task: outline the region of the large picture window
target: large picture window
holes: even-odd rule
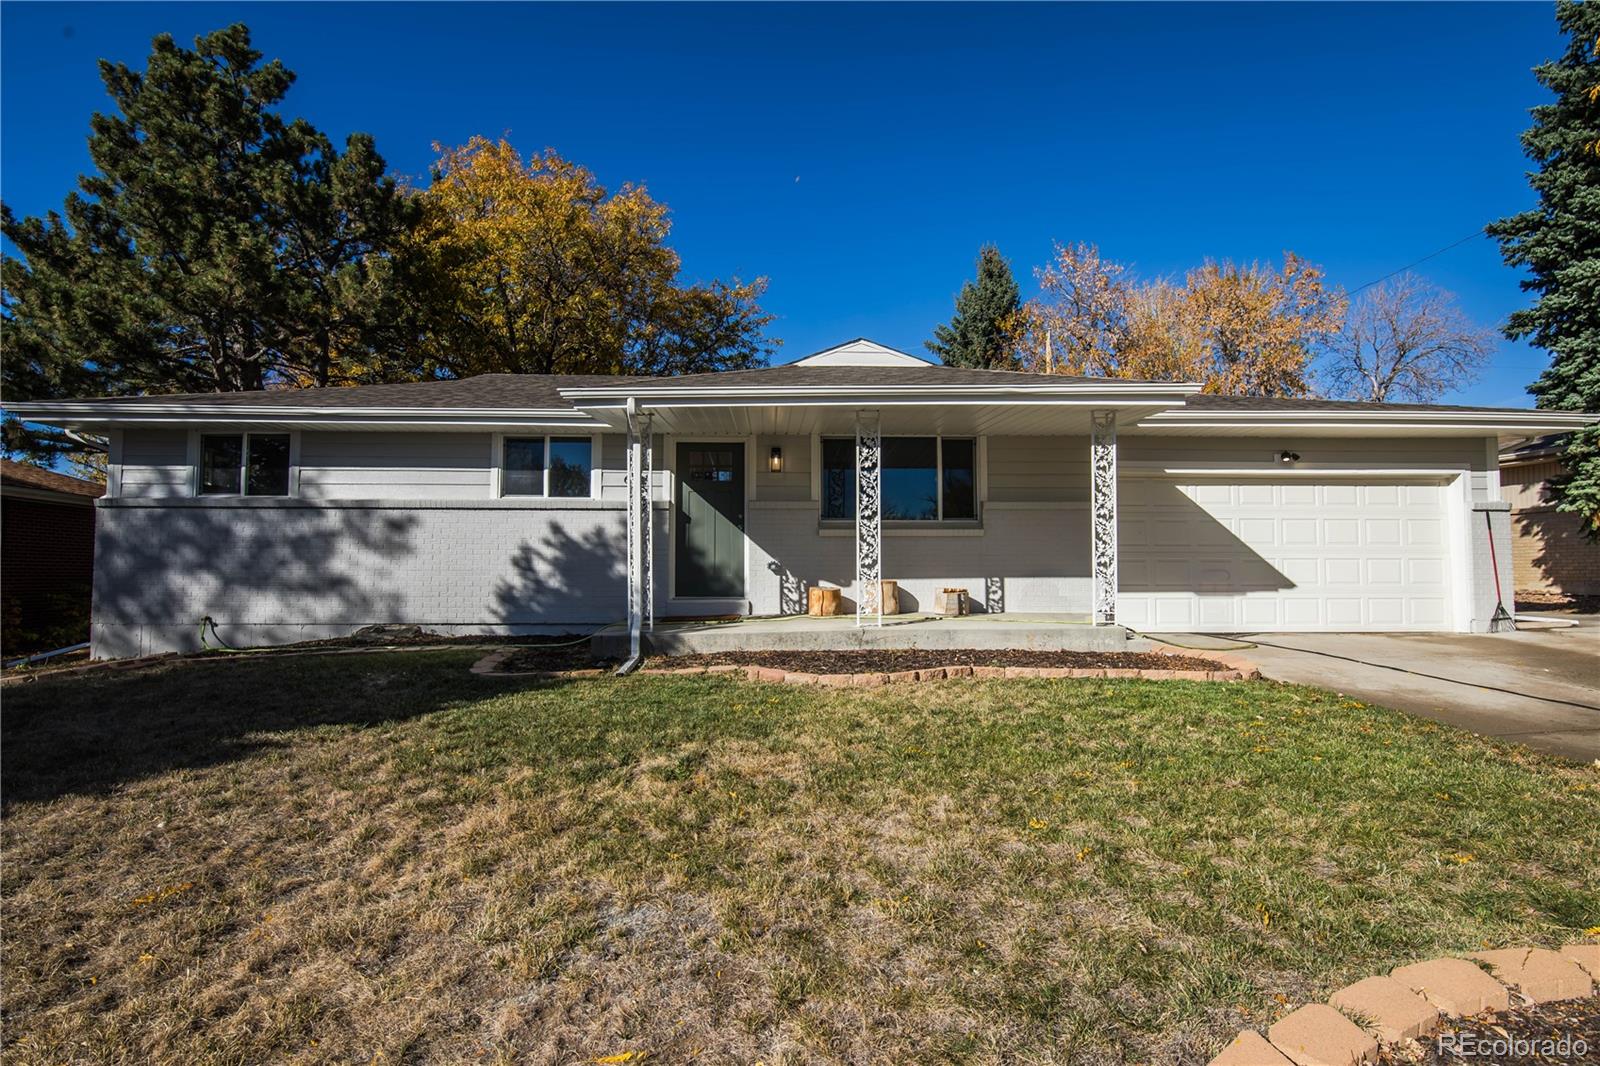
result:
[[[591,472],[593,468],[593,446],[591,437],[541,437],[506,437],[503,446],[501,476],[501,495],[506,496],[544,496],[564,498],[590,497],[591,493]]]
[[[199,489],[202,495],[286,496],[290,493],[290,434],[243,433],[239,434],[206,434],[201,436]]]
[[[886,521],[970,521],[976,519],[976,447],[973,438],[905,437],[884,437],[881,444],[882,519]],[[856,513],[855,442],[853,438],[825,438],[822,442],[821,519],[837,521],[854,520]]]

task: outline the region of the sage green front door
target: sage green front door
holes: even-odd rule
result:
[[[745,595],[744,480],[744,445],[740,443],[678,443],[676,460],[675,596],[741,598]]]

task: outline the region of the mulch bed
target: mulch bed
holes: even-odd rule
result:
[[[523,645],[501,663],[496,672],[546,672],[613,667],[620,661],[614,658],[598,659],[591,653],[589,640],[585,639],[575,644]]]
[[[1600,996],[1528,1006],[1514,1006],[1493,1016],[1448,1019],[1438,1033],[1422,1041],[1409,1041],[1403,1045],[1383,1045],[1377,1059],[1379,1066],[1519,1066],[1542,1066],[1600,1062]],[[1452,1043],[1440,1039],[1447,1033],[1455,1034]],[[1580,1040],[1587,1050],[1581,1054],[1577,1051]]]
[[[1222,671],[1229,667],[1204,658],[1153,653],[954,649],[950,650],[873,649],[828,651],[765,651],[731,652],[652,658],[646,665],[657,667],[698,667],[722,665],[762,666],[799,673],[830,674],[887,673],[951,666],[971,666]]]
[[[1600,595],[1569,595],[1562,593],[1539,591],[1518,591],[1515,596],[1514,611],[1528,613],[1573,611],[1579,613],[1593,613],[1600,612]]]
[[[543,634],[518,636],[491,634],[448,635],[433,633],[422,627],[409,625],[369,626],[348,636],[310,640],[272,647],[273,651],[289,651],[375,647],[390,647],[505,644],[538,647],[553,644],[568,644],[576,641],[575,647],[587,648],[588,634]]]
[[[1221,663],[1197,657],[1150,653],[1118,653],[1018,650],[971,650],[876,649],[827,651],[757,651],[650,657],[643,665],[656,668],[686,668],[725,665],[762,666],[797,673],[830,674],[887,673],[960,665],[1038,667],[1218,671],[1229,669]],[[521,647],[502,663],[497,672],[559,671],[613,665],[617,660],[594,660],[586,643],[568,647]]]
[[[955,649],[951,650],[875,649],[826,651],[757,651],[650,657],[644,665],[657,668],[682,668],[724,665],[761,666],[798,673],[831,674],[889,673],[954,665],[1218,671],[1229,669],[1221,663],[1198,657],[1151,653]],[[564,647],[521,647],[501,664],[499,672],[558,671],[612,665],[616,660],[597,661],[590,656],[587,643]]]

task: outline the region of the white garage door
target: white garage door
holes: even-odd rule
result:
[[[1309,484],[1302,480],[1193,481],[1182,483],[1156,478],[1126,478],[1119,487],[1119,623],[1158,631],[1345,630],[1452,630],[1446,487],[1440,483],[1405,482]]]

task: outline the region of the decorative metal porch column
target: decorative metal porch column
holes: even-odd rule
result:
[[[627,515],[628,617],[631,657],[641,654],[642,633],[653,628],[653,532],[651,497],[652,460],[650,442],[651,415],[630,412],[628,416],[628,500]]]
[[[1115,624],[1118,587],[1117,451],[1115,410],[1091,411],[1091,483],[1093,622],[1097,625]]]
[[[856,468],[857,626],[881,626],[883,614],[881,572],[881,419],[878,410],[860,410],[856,416]]]

